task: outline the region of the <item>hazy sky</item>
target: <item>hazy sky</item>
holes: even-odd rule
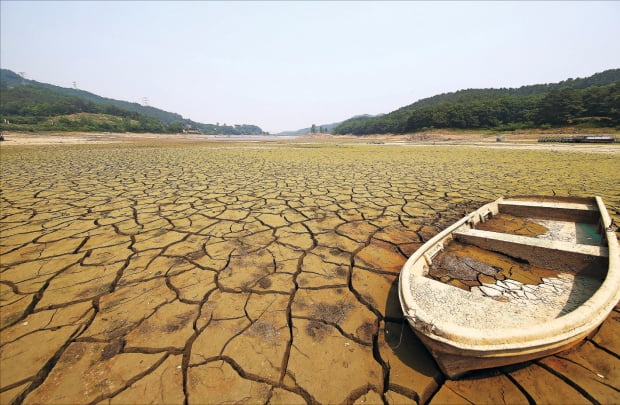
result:
[[[466,88],[513,87],[583,77],[620,65],[620,1],[492,2],[348,2],[233,2],[97,1],[35,2],[2,0],[1,5],[1,67],[25,73],[27,78],[66,87],[74,86],[107,97],[140,103],[146,97],[150,105],[205,123],[255,124],[272,133],[340,121],[358,114],[386,113],[422,98]]]

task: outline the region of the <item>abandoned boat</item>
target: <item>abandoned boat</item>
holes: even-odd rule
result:
[[[601,198],[549,197],[515,197],[508,199],[501,198],[478,209],[435,236],[414,253],[403,266],[399,281],[399,297],[403,312],[413,330],[433,355],[442,371],[450,378],[457,378],[469,371],[523,362],[556,353],[574,346],[595,330],[606,318],[620,299],[620,256],[617,238],[611,227],[611,220]]]

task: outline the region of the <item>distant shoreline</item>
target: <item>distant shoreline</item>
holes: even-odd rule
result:
[[[533,131],[497,134],[479,131],[475,132],[435,131],[401,135],[352,135],[308,134],[297,136],[255,135],[214,135],[135,133],[86,133],[82,132],[48,133],[3,132],[6,140],[0,143],[1,147],[49,145],[70,145],[148,143],[172,144],[177,143],[262,143],[330,143],[339,142],[374,145],[456,145],[493,148],[553,150],[560,151],[575,151],[595,153],[620,153],[620,143],[610,144],[577,144],[539,143],[537,138],[553,136],[569,136],[578,134],[564,130],[555,132],[551,131]],[[620,136],[612,130],[607,133],[592,130],[591,134]],[[497,140],[501,135],[501,141]]]

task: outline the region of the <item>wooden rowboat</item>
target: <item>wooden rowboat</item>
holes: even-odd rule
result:
[[[611,220],[601,198],[545,197],[515,197],[508,199],[501,198],[478,209],[435,236],[414,253],[403,266],[399,281],[399,296],[403,312],[413,330],[433,355],[442,371],[450,378],[457,378],[468,371],[514,364],[549,355],[572,347],[593,332],[606,318],[620,299],[620,256],[617,238],[611,227]]]

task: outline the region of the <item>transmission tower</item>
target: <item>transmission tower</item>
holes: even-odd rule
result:
[[[149,106],[148,99],[147,97],[143,97],[142,100],[142,105],[145,106]]]

